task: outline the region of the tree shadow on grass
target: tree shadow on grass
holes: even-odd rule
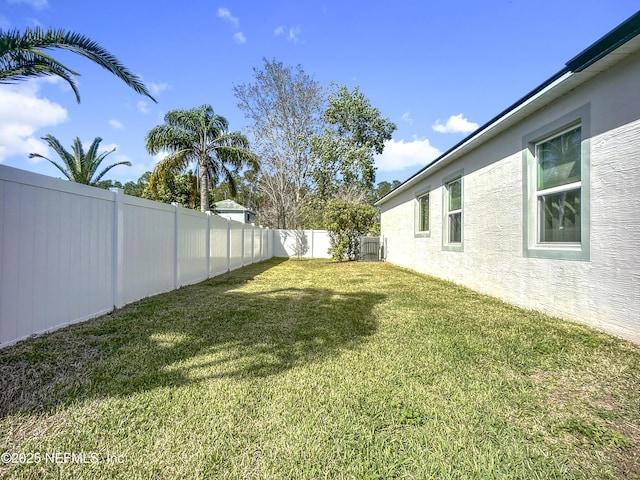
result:
[[[41,410],[80,399],[130,395],[140,391],[231,378],[256,378],[279,374],[294,367],[316,362],[347,349],[356,348],[378,329],[372,310],[385,296],[365,291],[346,292],[330,288],[303,288],[282,280],[279,285],[264,282],[257,285],[253,281],[260,273],[281,263],[275,260],[250,266],[193,286],[143,300],[103,317],[40,337],[30,339],[0,352],[0,418],[13,413]]]

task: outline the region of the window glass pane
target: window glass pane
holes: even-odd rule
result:
[[[429,193],[419,199],[419,231],[429,231]]]
[[[564,242],[573,243],[581,241],[581,220],[580,205],[581,189],[574,190],[547,195],[541,195],[538,201],[538,205],[540,220],[540,242]]]
[[[449,226],[449,238],[448,236],[449,243],[461,243],[462,226],[461,223],[461,213],[448,214]]]
[[[457,210],[461,210],[461,180],[459,179],[455,181],[448,184],[449,204],[449,211]]]
[[[579,127],[540,144],[537,147],[536,155],[538,162],[538,189],[540,190],[580,181],[581,175],[581,128]]]

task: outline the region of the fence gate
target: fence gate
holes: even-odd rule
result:
[[[381,245],[381,241],[380,237],[374,237],[364,236],[360,238],[360,244],[359,261],[379,261],[383,258]]]

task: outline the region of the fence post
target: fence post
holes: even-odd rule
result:
[[[207,278],[211,278],[211,218],[212,212],[207,210],[207,229],[205,241],[206,257]]]
[[[124,190],[119,188],[109,188],[114,194],[114,201],[113,254],[113,303],[115,308],[121,308],[124,304],[124,221],[122,197]]]
[[[173,271],[174,289],[179,288],[179,277],[180,273],[179,264],[179,210],[179,204],[176,202],[172,202],[174,209],[174,240]]]
[[[313,259],[315,258],[314,253],[314,243],[315,231],[313,228],[311,231],[311,243],[310,247],[311,253],[311,259]]]
[[[260,261],[263,261],[264,259],[264,254],[263,250],[264,244],[263,245],[264,234],[264,230],[263,226],[259,225],[260,231]]]
[[[227,272],[231,271],[231,229],[230,231],[231,222],[230,218],[227,218],[227,246],[226,250],[227,262]]]
[[[255,261],[254,255],[255,241],[255,224],[251,222],[251,263],[253,264]]]

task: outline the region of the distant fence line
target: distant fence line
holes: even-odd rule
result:
[[[283,257],[327,258],[328,240],[326,232],[273,230],[183,208],[125,195],[121,190],[107,191],[0,165],[0,348],[30,336],[96,317],[136,300],[191,284],[274,256]]]

